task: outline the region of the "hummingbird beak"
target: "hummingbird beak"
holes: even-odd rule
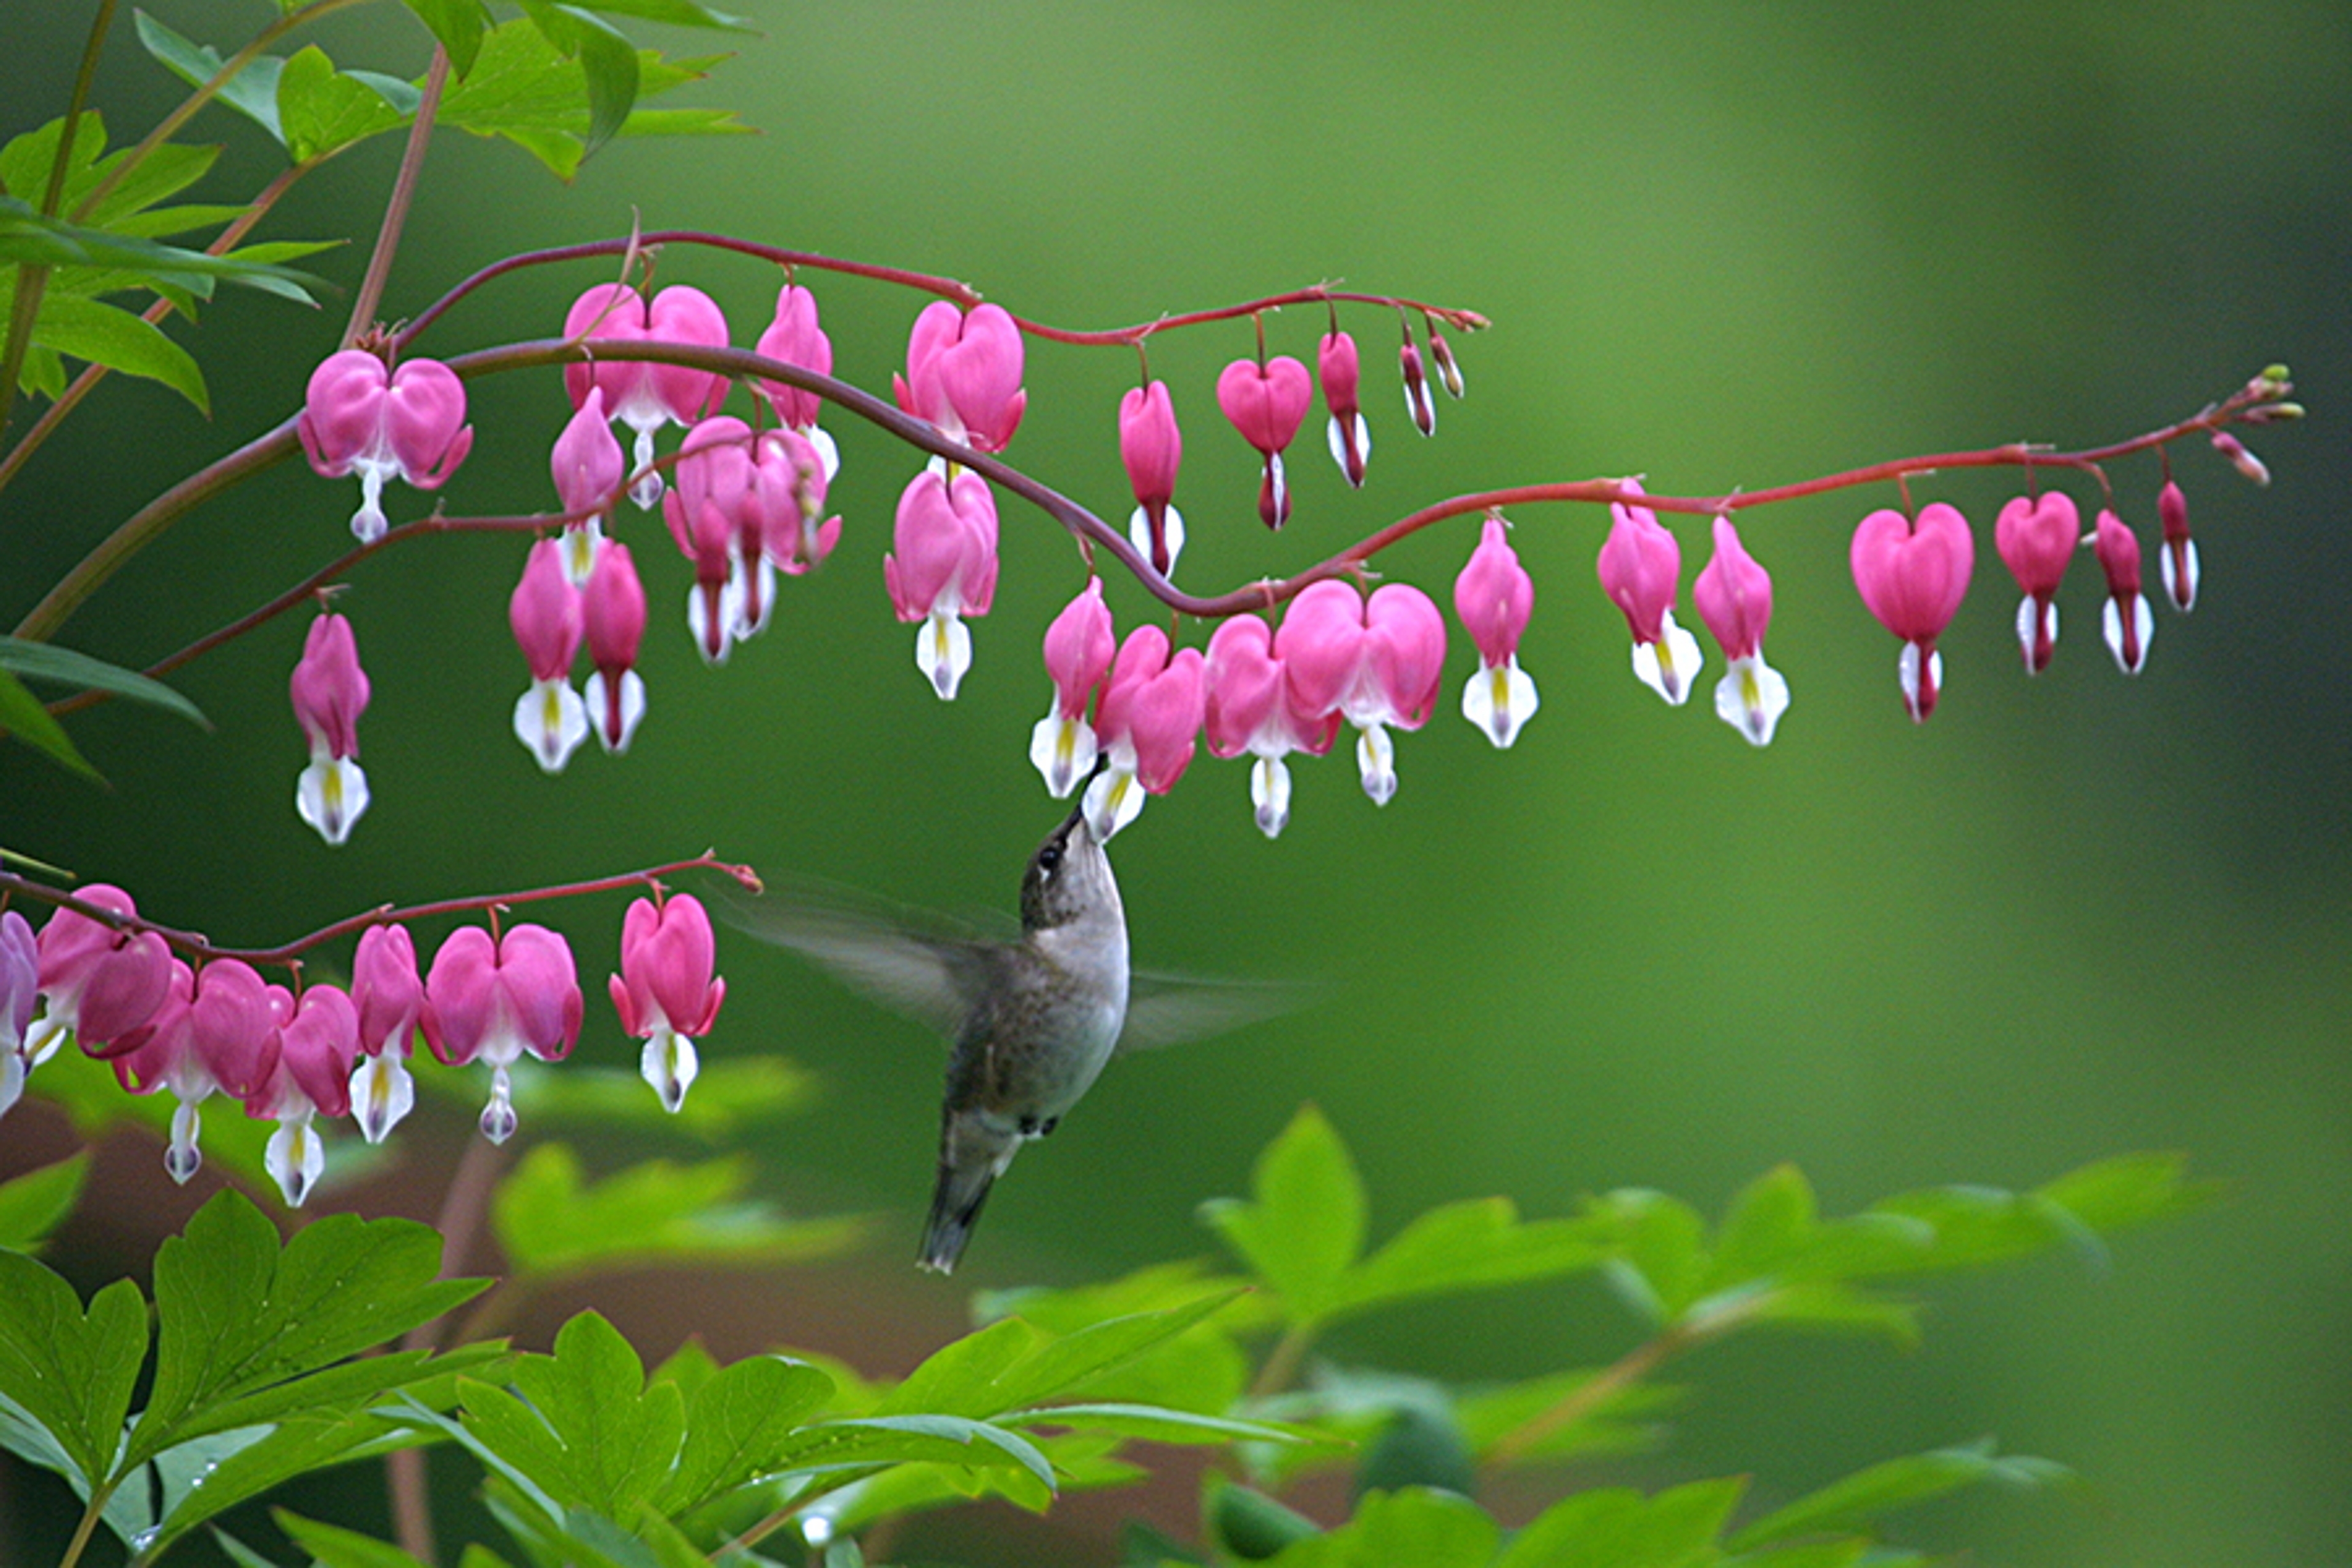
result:
[[[1066,833],[1085,820],[1087,790],[1084,787],[1108,769],[1109,762],[1108,752],[1098,752],[1093,766],[1076,791],[1076,803],[1063,825],[1062,831]]]

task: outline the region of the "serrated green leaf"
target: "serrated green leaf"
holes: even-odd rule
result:
[[[801,1427],[780,1462],[788,1469],[851,1468],[908,1462],[972,1466],[1016,1465],[1034,1476],[1050,1489],[1054,1485],[1052,1467],[1033,1443],[1008,1429],[968,1418],[941,1415],[898,1415],[845,1418]]]
[[[22,1253],[0,1250],[0,1392],[40,1426],[71,1465],[84,1496],[113,1474],[123,1421],[148,1343],[145,1303],[135,1284],[122,1279],[98,1291],[86,1310],[70,1286],[50,1269]]]
[[[13,674],[0,668],[0,734],[11,735],[89,780],[104,783],[95,769],[82,757],[63,728],[38,700]],[[33,363],[28,355],[27,367]]]
[[[998,1383],[1044,1342],[1045,1336],[1022,1319],[1007,1319],[951,1342],[929,1356],[875,1407],[874,1414],[885,1415],[925,1412],[978,1418],[1008,1406],[992,1403],[992,1394]]]
[[[660,1495],[664,1512],[682,1516],[724,1492],[774,1470],[797,1423],[820,1406],[833,1393],[833,1382],[815,1367],[779,1356],[755,1356],[715,1372],[692,1395],[688,1411],[686,1436],[676,1470]]]
[[[448,54],[454,75],[462,81],[474,70],[488,19],[480,0],[404,0],[409,10],[419,18]]]
[[[646,1385],[643,1366],[633,1347],[600,1314],[585,1310],[571,1319],[558,1333],[552,1356],[525,1355],[513,1369],[514,1384],[544,1422],[562,1457],[559,1473],[565,1485],[548,1489],[560,1499],[616,1519],[627,1516],[665,1481],[678,1456],[685,1431],[685,1404],[675,1384]]]
[[[474,70],[446,91],[436,122],[483,136],[507,139],[530,153],[559,177],[569,181],[576,172],[591,132],[590,84],[586,67],[553,44],[528,16],[493,27],[484,36]],[[641,100],[698,76],[703,61],[666,61],[656,50],[635,50],[636,100]],[[649,121],[638,133],[662,133],[664,121]],[[541,3],[537,13],[549,16],[559,8]],[[557,16],[554,23],[560,31],[569,19]],[[571,23],[586,31],[586,21]]]
[[[586,1181],[575,1152],[564,1143],[541,1143],[500,1184],[492,1202],[492,1225],[517,1275],[543,1277],[586,1268],[659,1262],[772,1263],[835,1255],[862,1237],[864,1223],[853,1219],[790,1220],[762,1203],[741,1200],[751,1176],[749,1162],[739,1157],[687,1165],[658,1160],[633,1166],[593,1184]]]
[[[623,16],[678,26],[753,31],[751,25],[741,17],[717,11],[690,0],[575,0],[575,8],[614,16]]]
[[[583,159],[596,152],[619,132],[637,100],[640,80],[639,56],[625,35],[586,10],[572,5],[560,5],[550,7],[572,21],[575,36],[572,45],[585,75],[589,119]]]
[[[558,1487],[564,1485],[562,1455],[544,1423],[505,1389],[462,1378],[457,1387],[465,1412],[463,1421],[452,1419],[407,1394],[373,1414],[451,1438],[476,1457],[497,1479],[502,1479],[551,1524],[560,1521],[565,1510],[537,1478],[542,1474]]]
[[[1034,1348],[988,1389],[986,1414],[1028,1405],[1083,1385],[1129,1364],[1213,1316],[1242,1293],[1237,1288],[1220,1295],[1209,1295],[1178,1307],[1104,1321],[1051,1339]]]
[[[1742,1479],[1729,1479],[1692,1483],[1647,1497],[1625,1489],[1597,1489],[1578,1494],[1547,1510],[1520,1531],[1494,1568],[1696,1568],[1714,1560],[1717,1535],[1745,1489]]]
[[[320,1568],[427,1568],[417,1558],[391,1543],[337,1526],[299,1516],[284,1509],[271,1510],[272,1519],[289,1539],[310,1553]]]
[[[421,107],[423,95],[420,88],[406,79],[361,68],[350,68],[341,72],[345,79],[363,85],[374,92],[399,115],[402,124],[411,121]]]
[[[1397,1564],[1412,1564],[1416,1568],[1486,1568],[1493,1560],[1500,1534],[1493,1520],[1474,1503],[1452,1493],[1411,1488],[1398,1492],[1367,1494],[1347,1526],[1295,1542],[1269,1559],[1270,1568],[1386,1568]]]
[[[212,729],[210,722],[190,700],[170,688],[140,673],[57,646],[0,636],[0,668],[25,678],[53,682],[79,689],[98,689],[170,711],[205,729]]]
[[[1817,1205],[1811,1187],[1796,1166],[1783,1163],[1750,1183],[1733,1200],[1717,1234],[1712,1262],[1702,1289],[1710,1294],[1755,1279],[1777,1273],[1810,1245],[1817,1217]]]
[[[328,155],[362,139],[400,127],[404,117],[374,89],[339,74],[327,55],[314,45],[305,47],[286,61],[278,81],[278,117],[289,154],[299,163]]]
[[[202,1486],[184,1489],[142,1552],[150,1558],[160,1554],[184,1534],[229,1509],[275,1489],[296,1477],[337,1465],[378,1458],[397,1447],[415,1446],[425,1439],[416,1432],[370,1415],[337,1420],[296,1419],[278,1424],[204,1472]]]
[[[1320,1110],[1309,1104],[1258,1158],[1253,1173],[1252,1200],[1214,1200],[1202,1206],[1203,1216],[1279,1296],[1285,1315],[1294,1325],[1317,1321],[1337,1304],[1340,1279],[1361,1254],[1366,1226],[1366,1200],[1362,1184],[1348,1151]]]
[[[26,1173],[0,1184],[0,1247],[26,1253],[37,1253],[51,1232],[69,1215],[77,1202],[89,1169],[89,1155],[84,1151],[59,1162]]]
[[[1937,1450],[1884,1462],[1838,1480],[1748,1524],[1729,1539],[1732,1550],[1745,1552],[1805,1536],[1850,1533],[1866,1529],[1878,1516],[1990,1479],[2025,1485],[2042,1485],[2063,1478],[2067,1472],[2048,1461],[2023,1456],[1998,1457],[1989,1440],[1965,1447]]]
[[[440,1238],[430,1227],[400,1219],[364,1221],[348,1215],[330,1215],[305,1227],[280,1249],[275,1227],[242,1194],[224,1190],[200,1210],[181,1237],[165,1240],[154,1263],[160,1342],[153,1394],[132,1435],[132,1462],[235,1417],[239,1399],[278,1387],[397,1337],[478,1293],[484,1280],[439,1280]]]
[[[142,9],[135,13],[137,33],[142,45],[153,58],[192,86],[201,86],[215,77],[226,62],[211,46],[198,45],[173,31]],[[262,55],[252,60],[217,91],[216,100],[250,119],[283,146],[286,139],[277,121],[277,79],[283,63],[278,57]]]
[[[209,415],[208,394],[194,357],[154,325],[132,312],[100,301],[60,293],[43,298],[34,330],[37,341],[67,356],[158,382],[178,392],[203,412]]]
[[[258,265],[40,216],[15,197],[0,196],[0,263],[111,269],[125,274],[118,288],[176,287],[189,289],[215,278],[268,291],[303,290],[324,286],[317,279],[279,267]],[[59,283],[60,293],[68,298],[86,297],[69,275]]]
[[[1872,1294],[1850,1285],[1831,1281],[1816,1281],[1773,1287],[1760,1300],[1753,1313],[1756,1321],[1830,1333],[1864,1334],[1885,1338],[1907,1349],[1919,1341],[1918,1307],[1915,1302]]]
[[[105,230],[194,184],[212,166],[221,149],[167,142],[147,152],[87,213],[81,210],[89,196],[131,161],[135,151],[128,147],[102,157],[106,139],[102,117],[89,110],[79,120],[58,213],[94,230]],[[63,131],[62,118],[15,138],[0,150],[0,188],[16,192],[45,191]]]
[[[1692,1206],[1668,1194],[1643,1189],[1624,1189],[1601,1199],[1596,1211],[1616,1227],[1622,1253],[1608,1265],[1611,1279],[1643,1315],[1662,1325],[1675,1322],[1696,1298],[1706,1263],[1705,1222]]]
[[[402,1351],[348,1362],[224,1402],[207,1412],[199,1425],[216,1429],[273,1422],[292,1415],[320,1417],[352,1415],[380,1402],[395,1391],[473,1371],[506,1353],[499,1343],[469,1345],[439,1356],[423,1351]]]
[[[1348,1271],[1328,1310],[1334,1316],[1412,1299],[1547,1279],[1599,1266],[1612,1252],[1602,1234],[1588,1222],[1568,1220],[1520,1221],[1510,1200],[1498,1197],[1447,1204],[1423,1213],[1366,1259]]]
[[[1095,1430],[1161,1443],[1192,1444],[1246,1441],[1300,1446],[1328,1445],[1331,1440],[1324,1435],[1300,1426],[1222,1416],[1135,1403],[1104,1402],[1053,1405],[1003,1414],[998,1420],[1010,1426],[1062,1426],[1080,1430]]]
[[[230,1560],[235,1568],[279,1568],[277,1564],[240,1541],[229,1535],[215,1525],[208,1530],[218,1549]]]

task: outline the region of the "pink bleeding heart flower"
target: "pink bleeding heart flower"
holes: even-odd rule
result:
[[[723,415],[695,425],[682,443],[672,488],[662,502],[665,520],[677,549],[694,564],[695,583],[688,598],[688,622],[697,647],[708,665],[725,662],[742,614],[746,579],[739,565],[746,518],[757,518],[754,437],[748,424]]]
[[[1728,668],[1716,689],[1716,712],[1756,746],[1768,745],[1790,700],[1787,681],[1762,658],[1761,645],[1772,614],[1772,587],[1769,574],[1745,549],[1730,519],[1719,515],[1713,522],[1714,554],[1694,582],[1694,600],[1699,615],[1726,654]]]
[[[2063,493],[2053,492],[2037,497],[2016,497],[2004,505],[1996,521],[1996,548],[2023,593],[2017,616],[2017,630],[2027,673],[2037,674],[2049,668],[2058,633],[2058,612],[2053,599],[2067,566],[2081,541],[2081,524],[2074,502]]]
[[[1422,356],[1413,341],[1410,321],[1403,324],[1400,358],[1404,398],[1414,426],[1425,437],[1434,436],[1435,409]]]
[[[1001,452],[1013,437],[1026,406],[1023,389],[1024,347],[1018,326],[1003,308],[985,304],[965,312],[945,300],[934,302],[920,312],[910,335],[907,375],[892,377],[899,407],[935,425],[942,433],[982,452]]]
[[[1598,558],[1598,575],[1605,593],[1625,616],[1633,639],[1632,659],[1634,674],[1672,705],[1685,703],[1704,663],[1696,638],[1676,623],[1672,609],[1678,595],[1681,558],[1678,542],[1650,508],[1622,500],[1611,504],[1612,525]],[[1638,480],[1628,479],[1619,482],[1620,489],[1634,497],[1643,493]]]
[[[2168,479],[2158,495],[2158,509],[2164,545],[2159,561],[2168,598],[2184,614],[2194,607],[2200,573],[2197,548],[2190,533],[2186,496],[2178,484]]]
[[[1350,335],[1335,328],[1319,341],[1318,362],[1319,379],[1329,416],[1327,430],[1328,447],[1335,462],[1350,486],[1361,488],[1371,446],[1370,428],[1359,407],[1360,364],[1357,348]]]
[[[1359,731],[1358,759],[1365,793],[1379,805],[1391,798],[1398,784],[1389,726],[1416,731],[1428,718],[1442,673],[1446,637],[1444,618],[1425,594],[1405,584],[1386,584],[1366,601],[1350,584],[1328,579],[1310,585],[1293,601],[1275,638],[1275,651],[1285,666],[1292,705],[1300,714],[1320,720],[1337,711]]]
[[[173,958],[166,997],[142,1033],[145,1037],[136,1047],[110,1059],[119,1084],[129,1092],[144,1095],[170,1088],[176,1101],[165,1157],[165,1169],[176,1183],[184,1184],[202,1167],[200,1103],[219,1089],[195,1047],[193,1019],[194,975],[188,963]]]
[[[763,432],[753,444],[750,487],[737,509],[729,593],[735,608],[732,636],[744,641],[765,628],[773,605],[777,571],[795,577],[812,570],[828,556],[839,540],[842,521],[837,517],[821,521],[828,481],[821,454],[807,437],[789,429]]]
[[[1973,539],[1964,517],[1951,505],[1937,501],[1920,509],[1916,523],[1893,509],[1874,511],[1857,526],[1849,554],[1857,589],[1872,614],[1905,645],[1897,668],[1906,707],[1915,721],[1924,722],[1933,712],[1942,686],[1942,662],[1935,645],[1966,595],[1973,564]]]
[[[1123,395],[1118,416],[1121,458],[1139,505],[1129,519],[1129,539],[1163,578],[1171,573],[1185,539],[1183,520],[1171,502],[1181,458],[1182,444],[1166,383],[1153,380],[1145,387],[1129,390]]]
[[[61,906],[49,918],[39,933],[37,982],[44,1007],[23,1035],[14,1081],[51,1057],[70,1032],[87,1055],[104,1058],[142,1043],[141,1033],[169,994],[171,952],[163,937],[152,931],[127,931]],[[133,919],[138,911],[130,895],[111,885],[96,884],[75,891],[80,902]]]
[[[1140,812],[1144,795],[1163,795],[1174,786],[1192,760],[1203,715],[1202,659],[1199,650],[1187,648],[1171,655],[1169,639],[1157,626],[1145,626],[1129,634],[1114,660],[1096,715],[1096,727],[1108,764],[1092,779],[1084,796],[1083,812],[1098,843],[1106,843]]]
[[[39,993],[40,954],[37,937],[24,915],[13,910],[0,910],[0,1117],[20,1098],[27,1066],[25,1048]]]
[[[761,356],[824,375],[831,375],[834,359],[829,337],[821,329],[817,306],[809,289],[788,282],[779,292],[774,318],[757,342],[757,351]],[[772,381],[761,381],[757,384],[782,423],[809,441],[819,456],[827,482],[837,475],[840,461],[836,442],[818,426],[824,401],[818,395]]]
[[[635,668],[647,616],[645,595],[628,547],[615,540],[601,554],[582,595],[583,627],[593,670],[584,686],[583,709],[603,747],[612,754],[625,752],[646,708],[644,681]]]
[[[356,1013],[359,1058],[350,1079],[349,1099],[364,1139],[378,1144],[415,1106],[414,1082],[407,1068],[422,1024],[425,997],[411,935],[403,925],[379,923],[361,935],[354,961],[351,995]]]
[[[451,933],[436,955],[427,978],[424,1030],[432,1051],[445,1065],[462,1066],[479,1058],[493,1068],[491,1097],[480,1121],[482,1132],[494,1142],[503,1142],[517,1128],[509,1068],[526,1052],[546,1062],[567,1057],[577,1038],[583,1009],[572,952],[560,935],[536,925],[523,923],[496,938],[479,927],[463,927]]]
[[[310,742],[310,760],[299,777],[296,803],[299,816],[331,845],[341,845],[371,802],[366,779],[357,762],[356,723],[370,701],[371,685],[359,661],[350,622],[340,615],[325,614],[314,619],[306,636],[305,649],[289,679],[289,696],[294,713]]]
[[[1056,694],[1052,709],[1034,728],[1030,756],[1055,799],[1066,798],[1091,773],[1099,752],[1097,736],[1086,716],[1111,666],[1117,647],[1111,615],[1103,600],[1101,580],[1090,576],[1087,585],[1050,624],[1044,639],[1044,658]]]
[[[388,525],[380,502],[383,484],[394,476],[418,489],[438,489],[469,452],[474,432],[465,424],[466,395],[462,381],[444,364],[429,359],[413,359],[390,371],[380,357],[365,350],[347,349],[329,356],[311,374],[296,431],[311,466],[322,478],[336,479],[357,473],[362,484],[362,503],[351,521],[353,533],[364,543],[382,537]]]
[[[1485,521],[1480,542],[1454,584],[1454,606],[1480,655],[1481,668],[1464,689],[1462,710],[1465,719],[1485,732],[1496,748],[1508,748],[1539,704],[1536,686],[1519,666],[1515,653],[1532,612],[1533,584],[1508,542],[1508,524],[1498,514]]]
[[[193,1047],[206,1073],[222,1092],[242,1101],[251,1101],[271,1079],[282,1048],[281,1030],[296,1011],[293,996],[284,986],[268,984],[251,966],[240,961],[224,959],[208,962],[194,978],[189,1020]]]
[[[265,1167],[278,1183],[289,1206],[299,1206],[324,1172],[323,1140],[311,1125],[315,1116],[339,1117],[350,1111],[349,1082],[358,1053],[358,1014],[349,995],[338,987],[323,984],[308,987],[279,1031],[280,1049],[271,1073],[245,1100],[248,1117],[273,1119],[279,1124],[266,1146]]]
[[[899,500],[894,527],[894,551],[885,561],[886,586],[899,621],[923,624],[917,637],[916,662],[942,700],[952,700],[971,661],[971,636],[962,617],[985,616],[991,606],[997,576],[998,521],[992,492],[977,474],[960,470],[951,480],[927,469],[909,483]]]
[[[657,905],[641,898],[625,913],[621,942],[621,973],[609,978],[609,992],[625,1032],[646,1041],[641,1055],[641,1072],[668,1110],[677,1112],[699,1068],[695,1040],[709,1034],[723,1001],[725,982],[714,978],[715,945],[710,921],[699,901],[688,895],[675,895]]]
[[[1312,382],[1305,366],[1293,357],[1278,356],[1264,363],[1245,358],[1230,363],[1220,374],[1217,388],[1219,406],[1239,433],[1264,456],[1265,466],[1258,505],[1259,516],[1269,529],[1279,529],[1290,515],[1291,505],[1281,454],[1294,439],[1312,398]]]
[[[593,387],[560,435],[551,454],[551,471],[563,511],[578,520],[564,526],[565,568],[575,586],[584,586],[604,542],[603,524],[616,503],[628,469],[620,447],[612,433],[601,387]]]
[[[559,773],[588,733],[588,720],[581,699],[569,684],[569,673],[583,634],[581,595],[565,573],[560,542],[542,538],[530,548],[524,572],[509,600],[509,626],[532,673],[532,684],[516,703],[513,731],[546,773]]]
[[[1255,616],[1238,616],[1222,623],[1211,638],[1204,663],[1204,728],[1213,754],[1224,759],[1248,752],[1253,756],[1251,790],[1255,823],[1268,838],[1278,837],[1287,820],[1292,784],[1285,758],[1293,750],[1320,756],[1329,750],[1342,719],[1337,710],[1319,717],[1300,714],[1292,704],[1289,687],[1269,624]]]
[[[2152,612],[2142,591],[2141,550],[2136,536],[2112,510],[2104,509],[2096,515],[2094,551],[2106,578],[2108,595],[2103,613],[2103,635],[2122,672],[2137,676],[2145,666],[2155,627]]]
[[[655,463],[655,433],[667,422],[691,426],[712,413],[725,400],[727,378],[712,373],[650,361],[591,359],[564,368],[565,387],[575,410],[584,405],[591,389],[601,389],[608,416],[635,430],[634,468],[639,474],[629,493],[641,510],[650,510],[661,497],[664,483]],[[649,303],[635,290],[617,282],[592,287],[576,300],[565,317],[564,338],[585,342],[593,356],[596,344],[660,342],[709,348],[725,348],[730,336],[722,311],[704,292],[685,285],[666,288]]]

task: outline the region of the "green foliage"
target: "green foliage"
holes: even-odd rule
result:
[[[168,686],[139,673],[54,645],[0,636],[0,668],[15,675],[67,686],[77,690],[100,690],[170,711],[204,729],[211,729],[209,721],[192,701]]]
[[[0,1248],[28,1253],[38,1252],[50,1233],[71,1213],[88,1173],[89,1155],[83,1152],[54,1164],[31,1171],[0,1184]]]

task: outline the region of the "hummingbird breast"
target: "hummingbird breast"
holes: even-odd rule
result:
[[[995,1005],[974,1016],[973,1051],[957,1053],[970,1066],[970,1103],[1017,1125],[1040,1128],[1065,1114],[1090,1088],[1112,1053],[1122,1027],[1128,1002],[1129,978],[1124,925],[1108,933],[1074,924],[1033,933],[1009,985]],[[950,1071],[950,1103],[959,1100],[957,1079],[965,1075]]]

